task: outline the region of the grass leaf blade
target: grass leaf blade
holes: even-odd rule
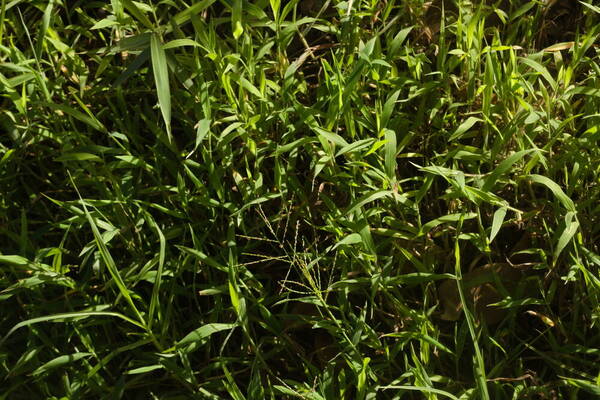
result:
[[[159,36],[157,34],[153,34],[151,38],[151,55],[153,70],[159,105],[166,128],[169,141],[172,141],[171,132],[171,98],[168,68],[165,52]]]

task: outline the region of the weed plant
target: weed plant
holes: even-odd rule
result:
[[[590,399],[600,395],[600,50],[600,9],[592,1],[244,0],[0,0],[0,398],[1,399],[237,399]]]

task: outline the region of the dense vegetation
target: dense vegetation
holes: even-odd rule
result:
[[[587,399],[600,395],[600,50],[595,43],[600,33],[600,8],[589,2],[563,1],[281,0],[110,0],[2,0],[0,12],[0,285],[0,399],[265,399]]]

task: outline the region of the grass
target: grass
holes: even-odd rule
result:
[[[0,191],[0,399],[218,399],[584,399],[600,395],[600,147],[600,53],[596,43],[600,32],[600,9],[591,2],[367,0],[261,1],[222,0],[0,1]]]

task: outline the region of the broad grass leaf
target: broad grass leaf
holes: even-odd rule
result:
[[[514,164],[527,154],[533,151],[533,149],[527,149],[515,153],[511,155],[501,162],[492,172],[486,179],[481,189],[481,190],[486,192],[492,190],[495,184],[499,178],[511,169]]]
[[[119,76],[113,83],[113,88],[123,84],[128,79],[143,65],[147,62],[150,57],[150,49],[146,48],[137,56]]]
[[[91,30],[104,29],[102,28],[110,27],[116,25],[118,25],[118,21],[114,19],[106,18],[99,21],[93,25],[90,29]]]
[[[136,368],[126,371],[125,374],[130,375],[141,374],[150,372],[156,370],[166,368],[162,365],[158,364],[154,365],[153,365]]]
[[[570,386],[576,387],[581,389],[590,394],[595,396],[600,397],[600,386],[593,382],[575,378],[571,378],[559,376],[561,378]]]
[[[589,3],[581,1],[579,1],[581,4],[595,12],[600,14],[600,7],[595,6]]]
[[[132,0],[121,0],[123,5],[132,16],[144,25],[147,29],[153,30],[154,26],[146,16]]]
[[[385,147],[385,167],[386,173],[388,177],[391,181],[394,181],[396,176],[396,149],[397,147],[396,134],[393,130],[385,129],[385,138],[386,142]]]
[[[60,162],[69,161],[89,161],[102,162],[101,158],[94,154],[87,153],[81,152],[70,152],[62,155],[56,158],[55,157],[55,161],[62,161]]]
[[[345,245],[349,245],[354,244],[361,243],[364,241],[359,233],[352,233],[345,237],[330,248],[326,251],[330,251],[334,250],[340,246]]]
[[[63,104],[45,103],[41,103],[44,105],[49,107],[56,111],[60,111],[65,113],[84,123],[94,129],[103,132],[107,132],[107,130],[102,123],[92,116],[83,113],[69,106]]]
[[[83,358],[88,357],[92,355],[92,353],[82,352],[77,353],[72,354],[59,356],[48,362],[44,364],[32,372],[32,376],[37,376],[52,370],[77,361]]]
[[[114,14],[117,18],[122,19],[124,16],[124,10],[122,0],[110,0],[111,6]]]
[[[240,315],[240,301],[239,297],[238,292],[234,284],[232,284],[231,280],[228,282],[228,286],[231,303],[238,316]]]
[[[211,124],[211,120],[207,119],[203,119],[198,122],[196,132],[196,137],[194,150],[196,150],[200,144],[204,139],[208,133],[209,133]]]
[[[163,47],[164,50],[176,48],[181,47],[202,47],[199,43],[193,40],[189,39],[175,39],[164,44]]]
[[[117,53],[121,52],[142,50],[148,48],[150,43],[151,37],[153,34],[146,32],[140,34],[123,38],[116,43],[116,45],[111,48],[113,53]]]
[[[213,258],[198,250],[191,248],[183,246],[177,245],[176,247],[182,251],[186,253],[195,257],[207,265],[220,271],[227,272],[228,268],[222,264],[218,262]]]
[[[55,1],[52,0],[47,3],[44,13],[36,42],[36,52],[38,57],[41,57],[45,38],[49,27],[53,12],[53,9]]]
[[[362,367],[359,373],[358,372],[357,392],[358,390],[357,397],[358,400],[364,400],[366,395],[367,387],[366,388],[367,380],[367,376],[370,370],[369,365],[371,358],[366,356],[363,360]]]
[[[460,138],[464,135],[478,122],[482,122],[483,120],[479,118],[474,117],[470,117],[460,125],[453,133],[448,140],[450,142]]]
[[[389,46],[388,51],[389,55],[394,55],[400,48],[403,43],[406,39],[414,27],[413,26],[409,26],[409,27],[403,29],[398,32],[392,40]]]
[[[26,266],[30,264],[29,260],[21,256],[17,255],[0,255],[0,264],[6,264],[18,266]]]
[[[317,139],[315,139],[311,137],[305,137],[296,140],[290,143],[280,146],[279,145],[273,154],[273,155],[277,156],[285,153],[293,151],[293,150],[302,146],[306,144],[314,142]]]
[[[544,78],[550,85],[553,89],[557,89],[557,84],[555,80],[550,73],[547,68],[530,58],[519,58],[522,62],[530,67],[544,77]]]
[[[532,181],[543,185],[547,187],[568,211],[576,212],[576,208],[573,200],[568,197],[564,192],[560,186],[549,178],[545,176],[535,174],[531,174],[526,177]]]
[[[196,3],[188,7],[174,16],[173,19],[176,25],[182,25],[188,22],[194,16],[198,14],[203,11],[215,2],[217,0],[204,0]]]
[[[315,125],[310,127],[321,137],[332,143],[336,144],[341,147],[348,146],[348,144],[345,139],[344,139],[339,135],[322,128]]]
[[[390,120],[395,107],[397,101],[401,91],[397,90],[388,98],[384,104],[381,117],[381,128],[387,128],[388,124]]]
[[[490,244],[496,236],[500,230],[507,212],[507,207],[500,207],[495,212],[493,216],[492,226],[491,229],[489,239]]]
[[[557,43],[543,49],[544,52],[556,52],[564,50],[567,50],[573,47],[575,43],[572,40],[571,42],[567,42]]]
[[[385,197],[393,197],[393,192],[389,190],[379,190],[367,194],[363,196],[353,203],[349,208],[345,214],[350,214],[358,209],[363,206],[369,203]]]
[[[239,82],[242,87],[253,95],[259,98],[264,100],[264,97],[260,91],[249,81],[243,77],[240,77],[240,78]]]
[[[242,20],[242,14],[243,16],[242,10],[243,4],[242,0],[233,0],[232,17],[232,28],[233,36],[236,40],[240,38],[244,31]]]
[[[453,222],[457,222],[462,219],[465,220],[472,219],[477,217],[477,213],[469,213],[465,214],[461,213],[450,214],[432,220],[424,224],[419,231],[418,236],[424,235],[430,231],[435,227],[444,223]]]
[[[151,38],[151,55],[153,70],[159,105],[166,127],[168,137],[170,142],[172,140],[171,135],[171,98],[168,69],[166,55],[159,36],[157,34],[153,34]]]
[[[180,348],[192,343],[205,339],[209,337],[213,334],[221,331],[233,329],[239,325],[233,323],[211,323],[202,326],[190,332],[186,336],[176,343],[176,347]]]
[[[362,139],[351,143],[346,146],[342,147],[335,155],[335,157],[348,153],[352,154],[353,153],[368,147],[377,141],[373,138],[368,138],[366,139]]]
[[[565,227],[558,240],[553,256],[554,261],[555,263],[559,256],[564,249],[571,240],[577,231],[579,227],[579,223],[576,217],[575,212],[569,211],[565,216]]]

